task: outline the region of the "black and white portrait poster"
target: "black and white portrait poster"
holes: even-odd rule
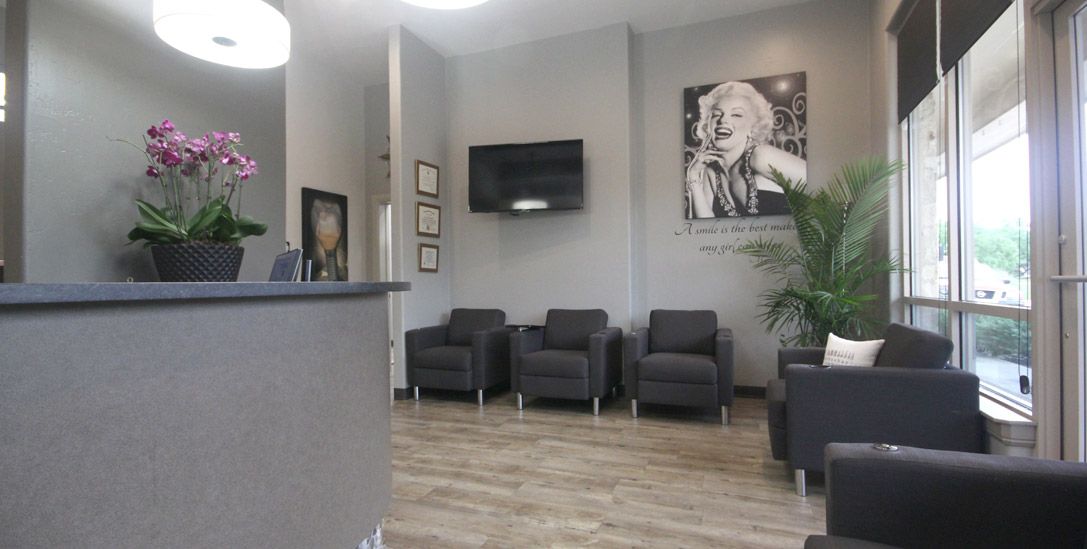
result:
[[[789,214],[782,189],[771,175],[774,168],[794,183],[806,178],[806,74],[796,73],[691,87],[684,90],[684,184],[686,219]]]
[[[347,197],[343,195],[302,187],[302,237],[303,257],[313,261],[311,278],[315,281],[348,281],[347,262]]]

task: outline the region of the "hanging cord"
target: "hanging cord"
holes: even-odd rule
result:
[[[1022,0],[1015,0],[1013,9],[1016,9],[1016,51],[1017,83],[1016,87],[1017,95],[1017,136],[1021,136],[1025,133],[1024,122],[1024,93],[1025,77],[1023,64],[1024,54],[1022,46],[1023,34],[1021,30],[1023,23],[1022,17],[1023,11]],[[1019,377],[1020,393],[1026,395],[1031,394],[1031,378],[1025,373],[1029,366],[1025,366],[1024,362],[1030,365],[1030,346],[1024,344],[1024,311],[1020,310],[1017,316],[1018,329],[1017,334],[1017,365]],[[1024,264],[1022,260],[1025,247],[1028,260],[1025,264],[1030,265],[1029,232],[1030,228],[1028,224],[1024,232],[1024,221],[1021,216],[1018,221],[1019,249],[1020,265]],[[1021,266],[1017,282],[1020,304],[1022,305],[1024,292],[1023,281],[1024,270]],[[1026,339],[1029,343],[1029,326]]]

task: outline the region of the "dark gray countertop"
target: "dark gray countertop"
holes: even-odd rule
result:
[[[110,302],[211,299],[366,294],[405,291],[410,290],[410,283],[406,282],[236,282],[214,283],[121,283],[0,284],[0,305],[96,302]]]

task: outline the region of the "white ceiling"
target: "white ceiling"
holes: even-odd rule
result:
[[[393,0],[272,0],[273,5],[285,3],[286,13],[292,26],[292,48],[300,55],[319,58],[335,65],[349,77],[365,85],[387,82],[387,40],[389,27],[399,23],[446,57],[483,51],[606,26],[627,21],[636,34],[800,3],[808,0],[492,0],[480,6],[463,10],[448,11],[419,8]],[[145,37],[151,37],[151,0],[90,0],[80,3],[90,13],[118,24]]]

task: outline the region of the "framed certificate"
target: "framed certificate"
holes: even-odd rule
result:
[[[415,164],[416,170],[416,186],[417,194],[424,195],[436,198],[439,196],[439,170],[438,166],[417,159]]]
[[[439,246],[427,244],[419,244],[419,272],[438,272]]]
[[[417,235],[421,236],[440,237],[440,222],[441,206],[421,202],[417,202],[416,212],[417,216]]]

